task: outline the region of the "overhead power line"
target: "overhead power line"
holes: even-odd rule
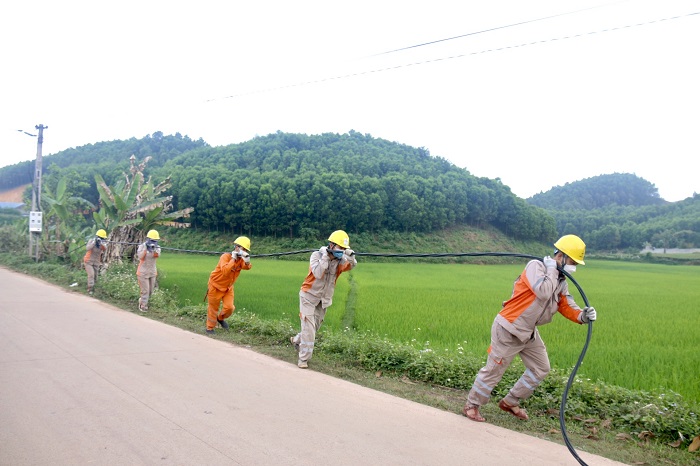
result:
[[[434,63],[477,55],[531,46],[550,42],[559,41],[632,28],[639,27],[661,22],[675,20],[696,15],[700,15],[700,11],[687,14],[664,18],[640,23],[621,26],[590,32],[541,40],[514,45],[500,47],[462,54],[397,65],[388,67],[329,77],[297,83],[247,92],[216,98],[209,99],[204,102],[210,102],[241,97],[299,87],[326,82],[356,77],[366,75],[416,66]]]
[[[619,1],[590,7],[573,11],[525,21],[502,26],[495,27],[483,30],[446,38],[413,45],[378,53],[370,56],[372,57],[389,54],[397,52],[425,46],[466,37],[508,28],[531,23],[568,15],[575,14],[580,12],[602,7],[617,3],[621,3],[629,0],[623,0]]]

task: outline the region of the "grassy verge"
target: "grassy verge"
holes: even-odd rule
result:
[[[670,465],[700,465],[700,455],[688,452],[689,438],[679,439],[677,431],[698,433],[698,408],[670,395],[662,399],[657,394],[623,389],[598,382],[580,380],[574,384],[567,403],[567,433],[575,448],[629,464]],[[448,357],[398,344],[368,333],[332,332],[322,328],[311,368],[364,386],[455,413],[460,413],[465,400],[467,387],[454,383],[477,371],[483,361],[469,355]],[[484,407],[483,413],[492,424],[563,444],[558,419],[558,409],[567,374],[554,371],[526,404],[531,416],[531,421],[522,422],[502,412],[492,403]],[[296,362],[296,354],[289,345],[288,338],[298,330],[287,321],[267,320],[241,310],[230,319],[231,331],[218,331],[214,338],[234,344],[247,346],[259,352],[292,363]],[[206,311],[203,304],[178,306],[172,296],[159,289],[153,297],[147,317],[194,332],[202,332]],[[0,254],[0,263],[18,271],[28,273],[65,287],[78,283],[73,289],[84,291],[85,273],[57,262],[36,263],[20,255]],[[135,312],[138,292],[131,264],[111,267],[109,273],[100,278],[96,298]],[[514,363],[494,393],[494,399],[498,400],[520,375],[522,367]]]

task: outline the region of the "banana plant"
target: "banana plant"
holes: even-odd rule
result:
[[[66,178],[62,177],[57,182],[55,191],[45,184],[42,196],[42,203],[46,205],[44,220],[44,247],[42,248],[45,252],[58,254],[58,256],[70,258],[71,262],[78,263],[83,254],[76,246],[84,233],[85,225],[75,221],[77,211],[81,210],[86,206],[94,208],[93,204],[80,197],[71,196],[67,188]]]
[[[133,257],[137,244],[144,241],[147,231],[161,225],[184,227],[190,227],[189,223],[175,222],[179,219],[187,218],[194,209],[188,208],[172,212],[172,195],[163,195],[172,185],[169,177],[155,186],[150,178],[146,182],[143,171],[150,158],[148,157],[138,164],[133,154],[130,159],[131,163],[130,172],[110,187],[99,174],[94,177],[100,198],[100,209],[92,214],[98,228],[104,228],[108,233],[108,243],[105,255],[105,266],[114,261],[119,261],[126,256]]]

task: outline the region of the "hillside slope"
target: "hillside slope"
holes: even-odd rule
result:
[[[23,195],[25,191],[32,184],[27,184],[25,185],[21,185],[11,188],[0,190],[0,202],[23,202]]]

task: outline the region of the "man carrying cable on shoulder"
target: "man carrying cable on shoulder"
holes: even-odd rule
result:
[[[214,334],[217,323],[227,330],[229,326],[225,319],[231,316],[235,309],[234,300],[234,284],[240,274],[241,270],[250,270],[252,266],[249,255],[251,244],[250,239],[244,236],[239,236],[234,242],[234,251],[222,254],[217,265],[210,275],[206,298],[208,302],[206,329],[206,334]],[[221,303],[223,303],[223,307],[220,311]]]
[[[83,259],[87,276],[87,288],[88,294],[92,296],[94,293],[94,288],[97,278],[99,275],[99,270],[102,263],[102,254],[106,249],[106,244],[107,232],[103,229],[99,229],[96,233],[94,238],[91,238],[86,245],[86,253]]]
[[[336,230],[328,238],[329,243],[311,254],[309,272],[301,287],[300,294],[300,309],[301,331],[289,340],[298,353],[298,368],[307,368],[313,352],[316,334],[324,320],[327,308],[331,306],[337,280],[341,273],[351,270],[357,263],[353,250],[349,248],[349,236],[344,230]]]
[[[137,249],[137,257],[139,261],[136,274],[140,290],[138,309],[142,312],[147,312],[149,299],[155,290],[157,274],[156,260],[160,257],[161,252],[161,248],[157,242],[161,239],[157,230],[148,230],[146,237],[146,241],[140,244]]]
[[[596,312],[593,307],[579,308],[570,294],[565,276],[557,267],[573,274],[577,264],[584,265],[585,243],[576,235],[565,235],[555,243],[554,257],[545,257],[543,261],[537,260],[530,261],[515,282],[511,298],[503,303],[503,308],[493,322],[487,363],[478,373],[462,413],[470,419],[479,422],[485,421],[478,409],[489,401],[491,394],[515,356],[519,355],[527,369],[509,392],[499,403],[499,408],[523,420],[529,419],[526,411],[519,406],[520,401],[529,397],[549,373],[550,367],[547,351],[536,327],[550,322],[557,311],[571,321],[581,324],[596,320]]]

